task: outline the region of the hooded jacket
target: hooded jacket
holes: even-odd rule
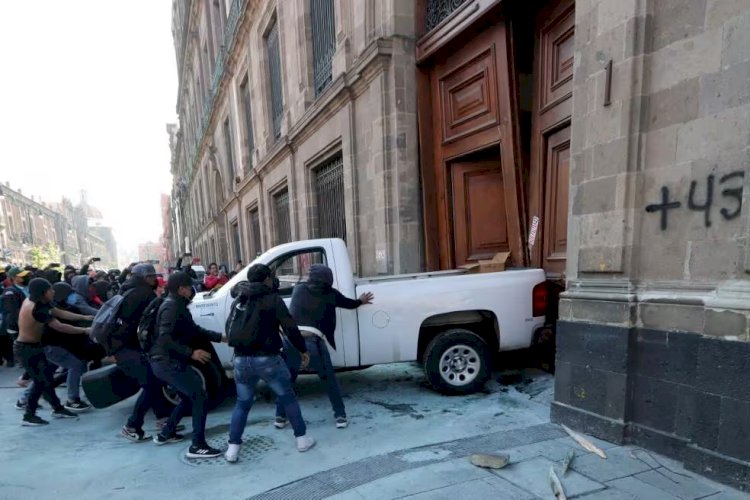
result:
[[[269,356],[278,355],[284,346],[279,331],[281,327],[295,348],[302,353],[307,352],[307,348],[298,328],[288,309],[280,296],[275,292],[262,283],[241,282],[232,289],[231,296],[237,299],[242,303],[249,304],[254,302],[254,306],[258,312],[257,319],[258,323],[252,327],[258,331],[252,341],[243,344],[235,345],[235,354],[239,356]]]
[[[205,337],[214,342],[221,342],[222,334],[218,332],[214,332],[201,327],[195,323],[188,308],[189,300],[175,293],[171,293],[162,304],[157,315],[156,324],[157,336],[150,353],[152,360],[159,357],[184,363],[188,362],[196,345],[198,344],[201,337]]]
[[[0,296],[0,310],[2,310],[2,320],[0,323],[0,336],[12,334],[17,334],[19,330],[18,321],[20,309],[26,297],[26,293],[19,287],[15,285],[11,285],[3,290]]]
[[[68,296],[67,301],[68,305],[76,308],[79,313],[85,315],[96,316],[97,310],[88,303],[89,287],[89,277],[87,276],[80,275],[73,277],[71,285],[74,293]]]
[[[123,325],[114,331],[110,337],[111,347],[111,352],[114,356],[123,349],[132,349],[138,351],[142,350],[137,335],[137,331],[140,320],[146,308],[151,301],[156,298],[156,294],[153,288],[140,276],[134,276],[125,282],[120,291],[124,298],[121,304],[119,317],[122,321]]]
[[[336,289],[332,287],[333,277],[330,269],[320,266],[323,270],[315,269],[320,267],[316,265],[311,267],[309,281],[295,286],[293,292],[290,307],[290,312],[298,325],[303,326],[313,327],[321,331],[330,345],[336,350],[334,334],[336,327],[336,308],[355,309],[362,305],[361,301],[347,298]]]

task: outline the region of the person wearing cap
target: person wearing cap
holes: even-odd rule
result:
[[[8,287],[4,289],[0,298],[0,309],[3,310],[3,319],[0,325],[0,361],[5,360],[6,365],[9,367],[15,366],[13,351],[13,342],[17,336],[19,328],[18,323],[19,313],[23,302],[28,294],[28,284],[30,280],[30,272],[17,267],[10,267],[6,273],[11,283]]]
[[[186,454],[187,458],[211,458],[219,456],[221,452],[208,445],[205,439],[205,428],[208,409],[206,392],[201,378],[190,366],[191,361],[204,364],[210,362],[211,354],[205,350],[193,348],[205,341],[220,342],[227,340],[223,334],[205,329],[195,323],[189,310],[188,306],[194,295],[192,280],[187,273],[178,272],[168,276],[167,289],[169,294],[160,307],[156,319],[156,338],[150,353],[150,363],[155,375],[163,382],[168,384],[180,394],[181,401],[171,414],[165,426],[153,440],[158,445],[182,441],[185,437],[177,433],[177,426],[182,418],[192,411],[192,443]]]
[[[142,390],[137,399],[130,416],[120,432],[122,436],[134,442],[144,442],[152,439],[143,429],[145,417],[149,409],[153,410],[157,419],[157,429],[161,430],[166,423],[170,411],[161,395],[162,384],[155,376],[141,347],[137,332],[140,320],[147,306],[156,298],[157,274],[153,264],[137,264],[130,271],[130,277],[122,286],[120,290],[123,296],[120,312],[120,318],[123,323],[122,327],[114,331],[110,337],[111,347],[110,355],[114,356],[118,366],[125,374],[138,382]]]
[[[283,330],[289,340],[301,354],[303,367],[310,361],[305,343],[296,324],[279,294],[274,289],[274,277],[268,266],[256,263],[247,270],[247,282],[240,283],[233,288],[232,294],[236,299],[236,307],[250,311],[250,321],[243,333],[249,334],[240,339],[238,335],[229,342],[235,352],[234,377],[237,393],[237,400],[231,419],[229,434],[229,446],[224,458],[230,463],[237,462],[248,415],[254,402],[255,390],[258,380],[264,380],[273,391],[291,422],[299,452],[304,452],[315,446],[315,439],[306,435],[306,425],[292,385],[290,372],[280,354],[283,346],[279,331]]]
[[[70,321],[91,321],[92,317],[75,314],[54,307],[54,294],[51,283],[42,278],[34,278],[29,284],[29,296],[23,302],[19,315],[19,334],[14,344],[14,353],[30,375],[33,383],[26,405],[22,425],[35,426],[45,425],[50,423],[36,415],[39,398],[43,395],[53,408],[53,418],[75,418],[76,414],[65,408],[60,401],[54,391],[53,382],[55,367],[48,360],[42,344],[42,337],[48,329],[61,334],[83,335],[88,334],[88,328],[77,327],[59,321],[62,319]]]
[[[307,282],[301,283],[294,287],[290,307],[291,314],[299,326],[306,343],[307,350],[310,354],[310,366],[314,369],[325,386],[332,407],[337,428],[342,429],[349,426],[340,387],[335,373],[326,342],[334,349],[336,349],[334,334],[336,327],[336,308],[355,309],[363,305],[371,304],[374,297],[371,292],[363,293],[357,300],[346,297],[333,286],[333,274],[330,268],[322,264],[315,264],[310,267]],[[275,427],[283,428],[287,422],[283,406],[277,404]],[[292,376],[295,380],[297,373],[293,370]]]

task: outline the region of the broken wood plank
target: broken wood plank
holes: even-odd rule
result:
[[[607,455],[600,448],[596,446],[583,436],[577,433],[564,425],[560,425],[572,439],[573,439],[586,450],[595,454],[604,459],[607,459]]]

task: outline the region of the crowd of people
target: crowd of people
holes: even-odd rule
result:
[[[158,445],[184,441],[182,418],[192,414],[192,442],[186,454],[188,458],[219,457],[223,452],[228,462],[237,462],[244,432],[258,380],[264,380],[276,396],[275,428],[283,429],[291,423],[298,451],[305,452],[316,444],[309,436],[293,386],[299,372],[308,368],[319,375],[331,402],[336,428],[347,428],[348,422],[344,403],[327,347],[335,348],[336,307],[354,309],[372,302],[373,294],[364,294],[358,299],[349,299],[334,288],[332,271],[324,265],[311,265],[307,281],[296,286],[288,309],[278,292],[279,283],[270,268],[262,264],[251,265],[243,279],[230,290],[234,300],[224,333],[211,331],[196,324],[188,308],[196,292],[195,274],[189,265],[172,270],[165,281],[150,263],[134,263],[122,272],[90,270],[94,259],[80,269],[52,264],[44,269],[10,266],[0,270],[3,289],[0,298],[0,361],[12,369],[19,363],[23,371],[17,382],[24,389],[15,406],[23,412],[22,425],[43,426],[50,423],[38,415],[40,397],[47,401],[55,418],[74,418],[92,407],[80,397],[81,378],[86,371],[98,368],[104,363],[113,363],[141,388],[130,415],[121,430],[122,437],[133,442],[152,441]],[[231,418],[227,450],[216,450],[204,438],[209,399],[201,378],[190,366],[212,362],[211,342],[227,342],[234,350],[234,379],[238,395]],[[203,281],[203,289],[212,290],[225,285],[243,266],[239,261],[232,274],[212,263]],[[162,397],[162,389],[167,384],[181,396],[175,408]],[[143,429],[147,412],[152,411],[156,419],[156,435],[152,437]],[[110,328],[100,319],[108,309],[116,312]],[[63,404],[54,388],[66,383],[67,398]]]

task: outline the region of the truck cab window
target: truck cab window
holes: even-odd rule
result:
[[[307,281],[310,267],[314,264],[321,264],[328,265],[324,249],[310,249],[301,252],[297,252],[284,255],[273,261],[269,266],[279,280],[280,284],[279,294],[283,297],[291,297],[294,286],[300,283]]]

